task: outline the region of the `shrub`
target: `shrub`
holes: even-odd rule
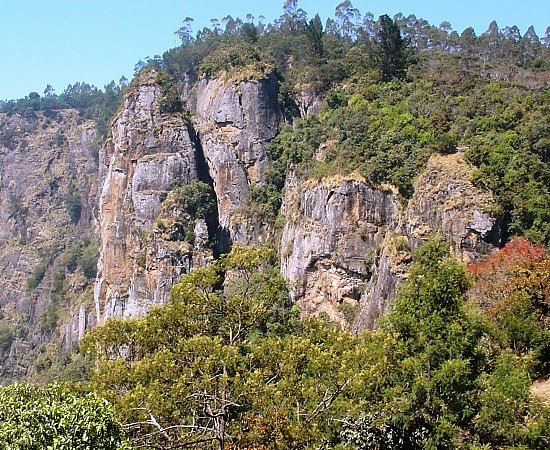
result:
[[[194,180],[185,185],[175,187],[168,195],[163,205],[164,208],[176,208],[187,214],[191,220],[200,219],[205,219],[210,215],[216,211],[216,204],[213,189],[207,184],[201,181]]]
[[[71,187],[68,194],[65,197],[65,206],[68,213],[73,224],[77,224],[80,219],[82,211],[82,205],[80,196],[75,187]]]
[[[183,106],[176,83],[165,71],[159,71],[156,80],[161,88],[161,96],[159,100],[160,113],[170,113],[182,111]]]
[[[46,267],[46,262],[42,261],[34,268],[34,270],[29,276],[26,283],[26,288],[27,292],[31,292],[35,290],[39,286],[43,279],[45,275],[47,266]]]
[[[18,384],[0,389],[0,448],[12,450],[68,449],[75,450],[129,450],[130,446],[124,441],[122,428],[115,417],[112,407],[104,400],[94,394],[79,396],[57,385],[41,388],[27,384]]]
[[[97,272],[97,265],[99,254],[99,248],[97,244],[91,242],[86,245],[82,250],[80,257],[78,259],[78,265],[81,267],[84,274],[88,279],[95,279]]]

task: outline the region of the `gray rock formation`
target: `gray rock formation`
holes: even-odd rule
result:
[[[275,75],[262,79],[236,82],[219,78],[203,78],[198,82],[196,107],[198,132],[202,147],[217,196],[220,226],[229,231],[231,240],[245,244],[248,240],[237,230],[239,220],[235,220],[235,214],[249,203],[249,185],[263,182],[264,173],[270,162],[268,143],[277,134],[280,118],[277,96],[278,90]]]
[[[51,111],[48,117],[40,113],[27,114],[26,118],[15,114],[8,116],[0,113],[0,381],[26,376],[41,346],[55,338],[56,327],[65,328],[81,315],[88,326],[94,324],[94,314],[91,305],[90,281],[85,278],[80,269],[66,272],[64,258],[67,250],[86,236],[93,241],[93,225],[97,185],[97,148],[94,143],[95,125],[92,121],[83,121],[76,110]],[[57,271],[57,287],[64,287],[64,310],[62,315],[54,301],[54,277]],[[76,337],[72,333],[65,338],[66,347],[74,344]],[[70,205],[76,209],[71,218]],[[34,282],[32,286],[27,283],[32,278]]]
[[[378,260],[375,254],[381,246],[389,231],[399,228],[398,204],[392,193],[369,188],[360,176],[344,177],[337,176],[317,182],[300,183],[294,177],[290,177],[285,192],[283,211],[286,221],[281,240],[281,271],[291,284],[291,296],[301,307],[303,314],[316,314],[323,312],[341,323],[346,321],[346,308],[357,308],[364,291],[377,267]]]
[[[301,117],[304,118],[308,116],[318,114],[322,107],[322,99],[320,95],[316,93],[314,89],[307,86],[303,87],[297,86],[298,90],[298,94],[296,96],[296,101]]]
[[[114,120],[112,126],[112,138],[107,141],[100,162],[102,178],[99,200],[99,231],[101,242],[98,277],[94,293],[98,320],[101,324],[109,316],[136,316],[144,313],[151,305],[165,303],[172,285],[182,274],[189,270],[192,264],[192,248],[187,242],[163,238],[155,228],[155,222],[161,210],[161,205],[168,192],[176,186],[198,179],[196,147],[192,133],[180,114],[162,114],[159,109],[160,88],[156,81],[156,71],[149,71],[141,75],[136,84],[125,96],[123,109]]]
[[[287,181],[282,211],[287,221],[283,231],[280,247],[282,273],[290,281],[292,298],[300,305],[304,314],[327,313],[331,318],[357,330],[376,327],[376,321],[387,309],[395,293],[396,284],[405,276],[412,250],[433,233],[440,233],[450,242],[456,255],[467,263],[490,251],[498,238],[497,222],[487,212],[492,202],[490,195],[477,189],[468,181],[472,168],[462,160],[462,154],[444,156],[432,156],[424,173],[416,181],[414,194],[407,206],[401,205],[393,192],[370,188],[360,176],[336,177],[314,181],[299,182],[292,176]],[[355,308],[357,313],[352,320],[349,310]]]
[[[414,192],[407,211],[407,233],[410,237],[413,248],[417,247],[420,242],[433,232],[441,232],[453,245],[454,251],[465,263],[478,259],[480,255],[486,254],[498,244],[500,234],[497,221],[488,213],[493,203],[492,196],[487,192],[475,188],[470,182],[472,167],[463,161],[462,154],[457,154],[442,156],[435,155],[430,159],[426,168],[416,181],[414,187]]]

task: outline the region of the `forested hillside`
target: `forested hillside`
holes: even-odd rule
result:
[[[182,45],[138,62],[134,80],[97,88],[79,82],[58,95],[50,89],[1,104],[0,149],[2,168],[25,166],[18,158],[43,147],[48,169],[57,175],[34,192],[9,182],[10,173],[0,173],[4,231],[0,236],[0,258],[6,271],[0,314],[0,374],[4,380],[26,379],[26,383],[0,388],[0,449],[331,449],[547,449],[550,445],[550,27],[544,35],[493,22],[478,36],[473,29],[454,30],[448,21],[435,26],[415,16],[375,17],[344,0],[327,20],[301,10],[296,0],[286,0],[281,17],[272,23],[256,17],[212,19],[210,27],[196,31],[191,17],[176,32]],[[57,231],[35,231],[34,220],[56,220]],[[33,247],[22,265],[13,255],[30,242]],[[74,170],[88,150],[86,176]],[[9,290],[22,279],[27,285],[15,294]],[[8,277],[14,266],[27,271]],[[71,169],[71,182],[64,180],[63,171]]]

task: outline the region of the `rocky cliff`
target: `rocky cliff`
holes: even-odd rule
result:
[[[44,344],[53,338],[66,347],[83,335],[85,329],[96,321],[91,292],[92,281],[95,276],[96,250],[93,225],[96,200],[98,147],[94,140],[96,132],[93,121],[84,120],[76,110],[64,110],[45,114],[29,111],[24,115],[0,116],[0,310],[0,378],[4,380],[28,375],[29,368]]]
[[[283,204],[283,214],[286,219],[281,241],[281,269],[283,274],[291,283],[291,296],[301,307],[303,314],[317,314],[322,312],[344,324],[349,318],[349,311],[358,308],[361,297],[379,262],[378,252],[389,233],[399,229],[398,203],[392,193],[370,188],[359,175],[345,177],[337,176],[316,181],[301,182],[292,177],[288,180]]]
[[[0,300],[0,348],[3,374],[24,376],[35,352],[59,330],[58,342],[68,348],[95,322],[103,323],[110,316],[136,316],[168,300],[171,286],[195,267],[205,265],[235,244],[256,244],[277,239],[274,226],[258,219],[251,202],[251,187],[262,184],[271,162],[269,143],[277,135],[281,120],[277,81],[272,74],[252,81],[208,77],[187,80],[185,103],[192,109],[182,110],[173,98],[167,99],[166,79],[156,70],[146,70],[133,81],[111,125],[109,137],[100,149],[94,143],[95,127],[72,110],[53,112],[54,117],[2,117],[2,147],[0,151],[0,262],[2,269]],[[498,243],[498,224],[489,214],[492,198],[469,183],[471,168],[459,153],[433,157],[416,181],[412,198],[405,202],[391,186],[372,187],[358,173],[305,181],[292,172],[287,178],[280,215],[286,220],[280,238],[281,271],[290,283],[292,299],[301,307],[303,314],[325,314],[349,329],[373,328],[394,297],[396,285],[406,274],[412,250],[433,232],[446,236],[456,254],[466,262],[477,258]],[[320,101],[307,100],[305,92],[303,114],[312,114]],[[98,255],[97,276],[92,298],[91,280],[95,275],[95,259]]]
[[[242,244],[258,243],[259,230],[243,229],[242,223],[247,221],[245,210],[250,201],[250,186],[263,182],[264,173],[271,161],[268,149],[269,142],[276,136],[281,118],[277,100],[278,88],[274,73],[266,78],[256,80],[238,81],[226,80],[222,78],[203,78],[198,83],[196,109],[198,132],[204,154],[217,196],[220,227],[227,231],[231,241]]]
[[[150,71],[142,74],[126,94],[122,108],[111,125],[112,136],[108,139],[100,156],[101,185],[98,202],[99,206],[99,225],[98,230],[101,240],[98,276],[94,294],[98,318],[100,322],[113,315],[135,316],[144,313],[151,305],[166,303],[171,285],[183,274],[191,269],[192,264],[193,246],[184,239],[165,238],[155,222],[161,212],[163,201],[174,187],[188,184],[199,177],[197,146],[191,127],[179,113],[162,113],[160,109],[161,89],[157,81],[158,72]]]
[[[234,82],[218,78],[202,78],[195,87],[196,99],[188,101],[197,106],[193,120],[180,112],[162,113],[163,94],[156,71],[146,71],[137,78],[125,96],[123,107],[112,123],[112,137],[108,140],[100,157],[101,188],[99,198],[99,232],[101,243],[98,277],[95,292],[97,314],[100,322],[111,316],[134,316],[142,314],[152,305],[166,303],[172,285],[194,266],[206,264],[217,254],[228,250],[232,242],[243,244],[258,243],[262,228],[242,226],[250,200],[249,185],[263,182],[263,174],[270,162],[268,144],[278,131],[280,117],[277,100],[277,83],[273,76],[258,80]],[[209,218],[189,221],[179,209],[171,191],[199,180],[213,187],[217,210]]]
[[[375,327],[376,319],[386,310],[394,294],[397,282],[405,275],[410,257],[410,251],[431,234],[439,233],[448,239],[457,255],[467,262],[487,253],[497,243],[498,233],[496,221],[487,212],[492,202],[490,195],[475,188],[469,181],[471,167],[463,161],[461,153],[445,156],[433,156],[416,183],[413,197],[406,204],[390,189],[371,188],[360,175],[342,176],[302,182],[291,176],[286,184],[283,211],[286,221],[281,240],[281,271],[291,283],[291,296],[301,307],[303,314],[325,313],[332,319],[356,329]]]

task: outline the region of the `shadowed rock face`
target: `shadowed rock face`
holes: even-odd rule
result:
[[[227,251],[232,242],[247,243],[258,242],[262,230],[250,229],[235,218],[237,212],[245,210],[249,202],[249,184],[262,182],[264,172],[270,162],[267,145],[277,132],[279,123],[276,80],[273,76],[262,80],[236,83],[215,79],[201,79],[196,88],[197,131],[178,114],[160,114],[159,101],[162,94],[153,70],[141,76],[126,96],[123,108],[112,123],[112,137],[105,146],[100,161],[102,184],[99,199],[99,231],[101,242],[98,278],[95,291],[97,313],[101,323],[109,316],[134,316],[143,314],[151,305],[166,303],[172,285],[194,266],[206,264],[212,259],[212,246],[218,251]],[[178,227],[178,211],[162,212],[162,202],[173,188],[199,179],[212,183],[216,194],[218,210],[214,223],[196,222],[193,230],[194,240],[193,246],[178,232],[164,233],[159,229],[159,219],[168,219],[172,227]]]
[[[93,225],[97,185],[97,148],[94,143],[96,125],[91,121],[82,120],[76,110],[53,111],[47,116],[37,113],[25,118],[15,114],[11,116],[0,114],[0,130],[3,137],[0,141],[0,335],[0,380],[26,376],[30,365],[43,344],[55,336],[54,330],[43,329],[43,317],[52,307],[52,278],[57,267],[64,268],[63,251],[86,235],[93,241]],[[65,310],[56,322],[62,344],[69,346],[82,336],[84,329],[95,323],[95,311],[91,304],[90,284],[79,269],[66,274],[64,282],[67,290]],[[38,267],[43,267],[43,278],[37,277],[38,284],[32,289],[27,288],[28,279],[39,272]],[[79,206],[79,211],[71,217],[67,200],[70,195]]]
[[[477,189],[469,183],[470,166],[463,161],[460,154],[446,156],[434,156],[415,184],[415,193],[406,207],[400,204],[395,194],[370,187],[358,176],[333,178],[300,183],[292,176],[286,183],[283,212],[287,220],[281,239],[281,271],[292,285],[291,296],[301,306],[304,314],[326,313],[333,319],[352,326],[356,330],[375,327],[376,319],[385,312],[395,293],[395,286],[405,274],[410,260],[410,250],[415,248],[432,233],[439,233],[447,238],[457,256],[467,263],[490,251],[498,238],[497,222],[486,212],[492,202],[490,195]],[[351,325],[349,314],[350,308],[356,312]]]
[[[254,243],[252,236],[259,234],[251,230],[247,233],[239,232],[239,220],[234,216],[237,211],[247,206],[250,200],[249,185],[263,182],[264,173],[271,161],[268,151],[268,143],[277,135],[280,119],[277,96],[278,92],[277,83],[274,75],[264,79],[236,82],[205,78],[198,82],[196,107],[198,132],[204,154],[217,196],[220,226],[228,230],[231,240],[243,244]]]

